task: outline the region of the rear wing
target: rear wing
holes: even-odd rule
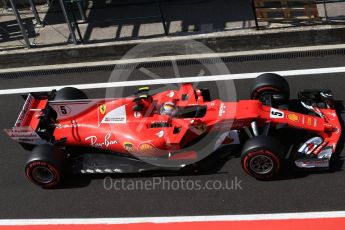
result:
[[[49,95],[45,93],[32,94],[30,93],[26,98],[25,102],[21,111],[14,125],[11,129],[5,129],[5,132],[14,140],[18,142],[31,144],[35,145],[42,144],[47,142],[40,133],[41,133],[42,119],[44,117],[48,102]]]
[[[14,127],[21,127],[25,126],[26,123],[28,119],[29,115],[29,111],[33,109],[34,105],[35,99],[30,93],[27,97],[22,109],[14,125]]]
[[[23,127],[14,127],[11,129],[5,129],[5,131],[13,140],[18,142],[30,144],[34,145],[38,145],[47,143],[47,141],[41,138],[31,127],[27,126]]]

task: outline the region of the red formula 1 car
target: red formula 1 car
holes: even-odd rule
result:
[[[118,173],[139,172],[161,168],[167,168],[179,170],[197,162],[224,145],[244,143],[241,152],[242,166],[246,173],[258,179],[272,179],[278,174],[286,160],[292,159],[296,166],[302,168],[327,168],[341,134],[341,126],[334,105],[330,90],[307,90],[299,93],[299,107],[291,109],[290,90],[287,81],[279,75],[268,73],[256,78],[250,93],[251,100],[241,100],[237,102],[224,102],[220,100],[211,100],[209,89],[194,89],[192,84],[183,84],[179,90],[170,90],[150,95],[148,87],[141,88],[133,97],[123,98],[90,99],[80,90],[73,88],[65,88],[47,93],[32,93],[27,96],[22,110],[13,128],[5,130],[11,138],[32,151],[25,168],[26,176],[34,183],[47,188],[56,186],[62,179],[65,172],[69,170],[79,173]]]

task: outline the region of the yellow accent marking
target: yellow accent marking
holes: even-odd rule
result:
[[[104,104],[100,106],[100,112],[103,116],[106,112],[106,105]]]
[[[139,91],[145,90],[149,90],[151,88],[147,87],[142,87],[138,89],[140,90]]]
[[[309,116],[307,120],[307,125],[311,126],[312,124],[312,120]]]

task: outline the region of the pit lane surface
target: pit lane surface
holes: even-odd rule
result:
[[[94,217],[125,217],[148,216],[205,215],[265,213],[344,210],[345,204],[343,199],[345,175],[340,160],[338,169],[333,172],[311,173],[299,173],[295,172],[287,173],[282,179],[268,182],[260,182],[244,174],[238,158],[229,159],[217,173],[211,173],[204,175],[159,177],[171,182],[175,180],[200,180],[202,184],[209,180],[231,181],[237,178],[242,189],[232,190],[169,190],[159,187],[154,190],[106,190],[103,185],[104,177],[93,177],[87,176],[72,178],[68,180],[63,188],[54,190],[44,190],[29,183],[24,176],[24,162],[28,152],[25,151],[2,132],[0,132],[0,201],[0,218],[71,218]],[[228,64],[231,73],[272,71],[279,70],[315,68],[344,65],[344,57],[335,57],[331,56],[323,58],[309,58],[289,60]],[[98,82],[104,81],[109,77],[109,73],[104,72],[36,77],[0,80],[1,88],[16,88]],[[341,101],[345,101],[344,81],[344,73],[307,76],[292,76],[288,78],[292,90],[291,95],[295,96],[299,90],[307,88],[331,88],[336,99]],[[23,101],[19,95],[2,95],[0,99],[0,129],[11,127],[21,108]],[[251,80],[235,80],[238,99],[247,99]],[[193,76],[199,74],[201,66],[179,66],[180,76]],[[168,67],[159,67],[151,71],[163,77],[174,77],[174,71]],[[104,89],[86,90],[89,97],[103,97],[105,93]],[[149,177],[135,175],[125,177],[126,181],[142,181],[153,180]],[[199,85],[208,87],[215,92],[216,88],[215,82],[206,82]],[[148,78],[138,70],[132,79]],[[129,95],[136,91],[136,87],[127,87],[124,94]],[[342,155],[344,154],[342,142],[339,147]],[[114,181],[123,178],[119,176],[113,178]]]

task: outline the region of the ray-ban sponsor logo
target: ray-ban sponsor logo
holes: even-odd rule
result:
[[[111,133],[108,133],[101,142],[99,142],[97,136],[90,136],[85,138],[85,141],[90,141],[90,145],[93,147],[99,148],[108,147],[110,146],[119,143],[115,140],[112,140],[111,137]]]

